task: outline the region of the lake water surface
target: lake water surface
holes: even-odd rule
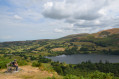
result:
[[[76,54],[72,55],[61,55],[53,57],[45,57],[51,59],[54,61],[65,62],[68,64],[77,64],[83,62],[89,61],[89,60],[94,63],[99,62],[101,60],[103,61],[101,62],[109,61],[111,63],[119,63],[119,56],[115,55],[104,55],[100,54],[102,55],[98,54]]]

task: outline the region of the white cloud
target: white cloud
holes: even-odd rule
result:
[[[44,4],[44,8],[47,9],[52,7],[53,6],[53,2],[46,2],[48,3]]]
[[[102,9],[97,12],[105,16],[106,14],[105,9]]]
[[[63,19],[64,21],[65,22],[73,25],[73,27],[71,28],[66,26],[66,27],[60,29],[67,31],[68,29],[69,31],[73,30],[75,31],[77,30],[80,32],[78,33],[82,32],[78,30],[80,30],[81,29],[85,29],[87,30],[83,30],[83,32],[90,32],[90,33],[96,29],[95,32],[96,30],[98,31],[102,30],[106,28],[118,27],[119,23],[116,21],[118,21],[119,11],[118,6],[119,8],[118,2],[119,4],[119,0],[65,0],[61,2],[52,2],[52,5],[48,8],[44,8],[43,13],[42,13],[45,17],[53,19]],[[44,4],[45,5],[48,3]]]
[[[1,9],[0,16],[0,36],[6,36],[10,34],[10,35],[16,37],[10,39],[27,39],[31,38],[34,39],[39,39],[40,37],[51,38],[51,37],[55,38],[61,36],[63,36],[76,33],[91,33],[103,30],[103,29],[118,28],[119,28],[119,4],[118,6],[119,0],[18,0],[10,0],[7,2],[11,4],[9,6],[7,5],[4,6],[0,5],[0,11]],[[29,30],[31,30],[34,32],[29,32]],[[9,38],[11,37],[7,37],[5,38]]]
[[[64,31],[60,29],[54,29],[54,32],[61,33],[65,32]]]
[[[100,22],[99,20],[95,20],[95,24],[97,25],[101,23]]]
[[[96,0],[98,1],[90,0],[84,0],[78,1],[80,0],[74,0],[72,4],[72,1],[71,0],[70,1],[66,0],[67,1],[59,2],[53,2],[55,3],[51,2],[46,2],[48,3],[44,4],[45,7],[44,8],[43,15],[46,17],[56,19],[64,19],[72,17],[72,18],[76,19],[89,20],[93,20],[98,18],[101,17],[102,14],[99,12],[98,12],[101,8],[105,6],[105,4],[106,0]],[[71,1],[71,3],[69,2]]]
[[[24,19],[18,15],[14,15],[14,18],[19,20]]]

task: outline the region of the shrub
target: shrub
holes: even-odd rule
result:
[[[17,60],[19,66],[23,66],[28,64],[26,60]]]
[[[11,59],[7,59],[1,58],[0,61],[0,69],[6,68],[8,63],[12,60]]]
[[[41,63],[37,62],[33,62],[32,65],[33,67],[37,67],[41,66]]]
[[[89,77],[92,79],[113,79],[113,77],[114,77],[112,73],[105,73],[97,71],[96,71],[93,73],[89,74]]]
[[[74,75],[67,75],[63,78],[66,79],[78,79],[78,77]]]
[[[58,79],[54,76],[50,77],[46,78],[48,79]]]

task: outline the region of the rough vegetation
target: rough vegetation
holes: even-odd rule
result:
[[[73,64],[68,64],[56,62],[54,62],[49,59],[45,58],[45,56],[54,56],[64,54],[69,54],[67,55],[74,54],[79,54],[83,53],[87,54],[89,53],[104,54],[108,54],[119,55],[119,30],[118,28],[116,29],[112,29],[103,31],[93,34],[82,34],[70,35],[59,39],[49,40],[42,40],[24,41],[6,42],[1,42],[0,45],[0,69],[3,69],[6,68],[6,64],[15,59],[17,59],[19,66],[23,66],[21,68],[24,70],[25,65],[31,65],[29,68],[31,67],[31,72],[34,67],[38,68],[38,73],[34,73],[33,75],[29,75],[29,73],[25,74],[27,75],[22,74],[21,73],[19,77],[17,74],[13,76],[16,77],[18,77],[18,79],[39,79],[40,77],[37,75],[43,75],[41,74],[42,72],[40,71],[46,71],[46,73],[50,73],[53,75],[50,75],[43,77],[40,79],[45,79],[43,78],[50,79],[74,79],[119,79],[119,64],[117,63],[108,63],[110,62],[102,63],[103,62],[95,63],[87,62],[83,62],[80,64],[75,65]],[[5,74],[3,74],[2,70],[0,70],[1,71],[0,75],[4,78]],[[20,71],[23,72],[25,72],[24,71]],[[55,75],[53,74],[54,72],[55,74]]]

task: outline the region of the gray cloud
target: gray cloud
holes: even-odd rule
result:
[[[59,19],[64,19],[64,23],[68,23],[73,25],[73,27],[68,27],[60,28],[60,30],[63,30],[64,32],[73,31],[71,32],[86,33],[84,32],[88,33],[91,33],[106,29],[110,29],[112,28],[119,27],[119,19],[117,18],[117,14],[119,14],[119,9],[116,7],[119,7],[117,3],[119,2],[118,0],[112,1],[114,0],[64,0],[66,1],[58,2],[49,2],[53,5],[48,5],[50,4],[46,3],[44,9],[42,13],[46,18],[58,19],[61,20]]]
[[[105,6],[105,4],[106,0],[100,0],[102,1],[98,0],[94,1],[95,0],[81,0],[83,1],[75,0],[67,0],[63,2],[48,2],[45,4],[44,5],[44,11],[42,13],[44,16],[49,18],[56,19],[65,19],[67,20],[69,18],[79,19],[88,20],[93,20],[98,18],[101,17],[102,14],[101,14],[98,12],[101,8]]]
[[[103,30],[114,28],[119,28],[119,18],[114,19],[116,18],[110,18],[112,19],[108,19],[96,20],[89,20],[91,21],[84,20],[80,22],[80,20],[76,22],[73,23],[73,27],[70,27],[62,28],[64,31],[69,32],[67,31],[72,32],[70,31],[77,33],[93,33]]]
[[[68,15],[66,15],[66,14],[59,11],[55,9],[51,9],[53,10],[44,11],[43,14],[45,17],[55,19],[63,19],[68,17]]]
[[[1,5],[0,6],[0,11],[1,9],[0,16],[0,33],[0,41],[9,38],[8,40],[16,40],[35,39],[39,39],[40,37],[44,39],[45,38],[56,38],[71,34],[78,33],[92,33],[107,29],[115,28],[119,28],[119,0],[18,0],[20,1],[14,0],[8,0],[10,1],[6,1],[11,5],[8,6],[7,4]],[[47,19],[47,18],[51,18],[52,19]],[[1,38],[5,38],[3,39],[1,39]],[[31,31],[33,32],[28,32]],[[7,37],[2,37],[5,36]],[[11,38],[9,37],[12,36]]]
[[[101,14],[97,13],[83,13],[79,15],[78,14],[73,17],[76,19],[89,20],[93,20],[98,18],[101,17]]]

